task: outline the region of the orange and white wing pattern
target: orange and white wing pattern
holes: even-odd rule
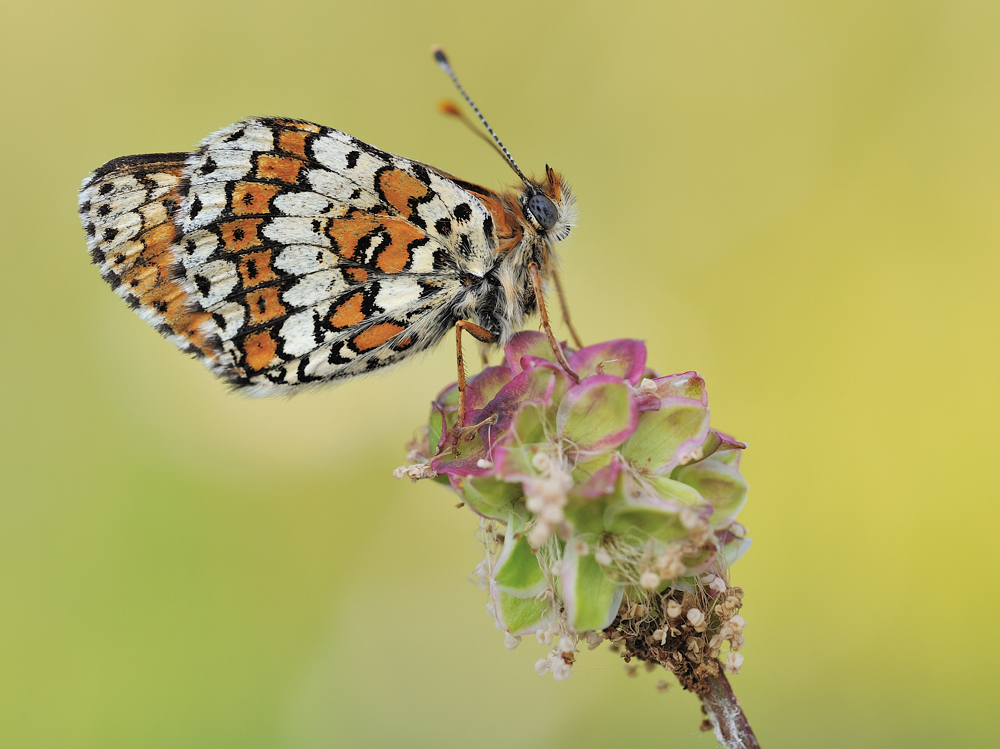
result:
[[[436,343],[458,319],[482,320],[502,340],[513,323],[503,285],[511,279],[486,277],[521,241],[527,224],[515,199],[459,181],[429,167],[384,152],[339,131],[298,120],[251,118],[233,124],[206,138],[196,152],[132,156],[109,161],[84,181],[80,196],[80,212],[93,257],[106,281],[150,324],[232,384],[260,395],[356,376],[396,362]],[[530,292],[518,289],[517,319],[531,309]],[[502,320],[490,322],[492,306]]]

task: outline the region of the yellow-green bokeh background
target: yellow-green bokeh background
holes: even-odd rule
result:
[[[765,747],[983,747],[995,741],[997,570],[998,285],[1000,274],[1000,5],[990,1],[800,3],[722,0],[631,3],[432,2],[39,2],[0,8],[2,403],[0,434],[0,745],[19,748],[713,746],[698,730],[697,700],[678,691],[658,696],[652,675],[628,680],[611,653],[585,653],[566,684],[535,676],[536,643],[507,653],[467,575],[477,561],[473,516],[440,487],[397,482],[389,475],[433,394],[455,374],[449,346],[393,374],[290,400],[250,401],[231,394],[132,315],[90,268],[75,210],[75,191],[87,171],[120,154],[186,150],[211,131],[248,114],[276,114],[314,120],[489,186],[512,181],[500,159],[434,108],[453,92],[427,52],[440,42],[524,168],[537,171],[547,162],[564,171],[580,198],[580,224],[563,249],[565,280],[585,338],[642,337],[661,371],[700,370],[708,380],[715,423],[750,443],[743,465],[753,488],[743,517],[756,542],[733,576],[747,591],[747,662],[735,685]]]

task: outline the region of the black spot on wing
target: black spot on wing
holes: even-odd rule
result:
[[[202,296],[207,296],[211,288],[211,280],[204,276],[195,274],[194,279],[195,284]],[[224,328],[224,322],[219,326]]]
[[[413,163],[411,166],[414,175],[419,180],[426,185],[430,186],[430,177],[425,167],[419,164]]]
[[[344,356],[342,352],[346,349],[346,342],[339,342],[331,345],[327,360],[329,364],[334,365],[346,364],[352,361],[354,357],[348,356]]]
[[[457,249],[459,254],[465,257],[473,257],[473,250],[469,236],[466,234],[461,234],[457,244]]]
[[[491,248],[495,243],[494,238],[494,223],[491,215],[487,214],[487,215],[483,223],[483,232]]]
[[[432,279],[426,279],[418,278],[417,283],[420,288],[420,298],[424,298],[435,294],[439,292],[441,288],[439,283]]]
[[[453,212],[456,219],[460,222],[466,222],[471,218],[472,214],[471,207],[466,203],[462,203],[455,207]]]
[[[295,380],[300,383],[307,383],[316,381],[321,378],[308,374],[306,368],[308,361],[307,357],[303,356],[297,362],[295,374]]]
[[[380,149],[362,141],[352,137],[351,141],[355,148],[375,158],[386,162],[390,161],[390,155]]]

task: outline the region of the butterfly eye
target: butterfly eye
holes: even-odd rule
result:
[[[547,196],[540,194],[535,194],[528,200],[527,205],[528,210],[540,226],[545,230],[553,228],[557,221],[558,217],[558,211],[554,203]]]

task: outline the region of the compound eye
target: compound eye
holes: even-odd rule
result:
[[[545,230],[549,230],[553,228],[558,219],[558,211],[555,205],[549,198],[542,194],[535,194],[528,200],[527,205],[528,210],[540,226]]]

